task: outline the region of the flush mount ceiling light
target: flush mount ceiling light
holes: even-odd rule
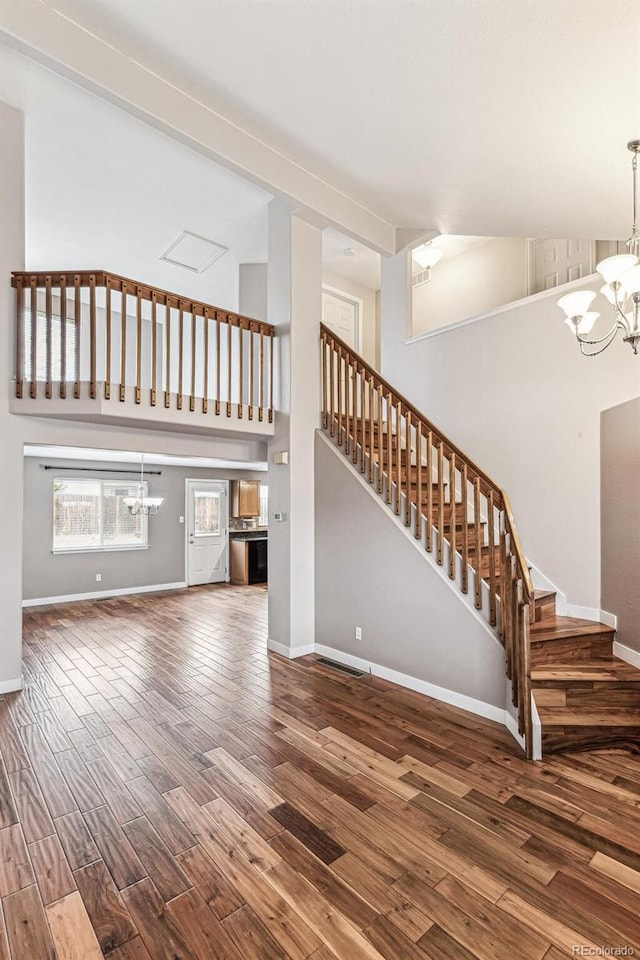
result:
[[[575,335],[583,355],[594,356],[603,352],[614,340],[619,330],[623,331],[622,339],[630,344],[634,354],[638,354],[640,339],[640,237],[638,230],[638,193],[637,178],[638,156],[640,152],[640,140],[636,139],[626,145],[633,154],[632,163],[632,193],[633,219],[632,234],[627,243],[628,253],[610,257],[597,264],[596,269],[605,282],[600,292],[609,300],[614,310],[614,323],[608,332],[601,338],[593,340],[588,336],[600,313],[589,310],[596,293],[591,291],[577,291],[566,295],[558,301],[558,306],[566,313],[565,321]]]
[[[432,241],[429,241],[413,250],[412,255],[414,260],[426,275],[418,279],[419,283],[429,282],[431,278],[431,268],[437,264],[442,256],[442,251],[432,245]]]
[[[177,239],[173,241],[160,257],[161,260],[197,273],[202,273],[225,254],[228,248],[208,239],[185,230]]]
[[[137,497],[127,497],[122,500],[127,507],[130,514],[135,515],[141,514],[147,516],[157,514],[159,508],[162,503],[164,498],[152,497],[144,496],[144,453],[141,456],[141,468],[140,483]]]

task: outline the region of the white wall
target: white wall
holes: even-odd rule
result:
[[[621,340],[596,359],[583,358],[557,307],[558,290],[467,325],[448,330],[424,340],[405,343],[401,295],[395,313],[388,304],[381,317],[382,374],[509,492],[527,558],[566,594],[569,604],[600,608],[600,412],[640,394],[640,361]],[[584,284],[598,290],[602,280]]]
[[[412,289],[413,308],[412,335],[432,331],[486,312],[527,295],[527,240],[518,238],[488,238],[483,242],[472,246],[455,256],[447,257],[446,253],[436,266],[431,269],[431,280]]]
[[[359,352],[368,363],[377,368],[379,364],[379,333],[376,296],[376,290],[362,285],[329,270],[323,269],[322,281],[324,285],[329,286],[363,301],[362,331],[363,339]]]

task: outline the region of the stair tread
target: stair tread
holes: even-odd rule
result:
[[[593,710],[589,710],[567,707],[537,705],[538,713],[543,726],[561,726],[636,727],[640,728],[640,710],[632,708],[627,709],[618,707],[609,709],[601,707]]]
[[[615,632],[614,628],[602,623],[576,618],[556,615],[537,622],[531,625],[530,636],[532,644],[554,640],[561,640],[578,636],[583,636],[607,634],[613,635]]]
[[[598,660],[581,660],[576,662],[533,665],[531,671],[531,677],[533,681],[553,680],[613,682],[640,682],[640,670],[617,658]]]
[[[556,591],[548,590],[534,590],[534,599],[539,600],[556,597]]]

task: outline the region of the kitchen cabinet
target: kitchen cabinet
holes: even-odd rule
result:
[[[238,538],[230,538],[230,580],[232,584],[243,585],[267,582],[267,541],[266,537],[248,539]]]
[[[238,480],[232,481],[231,498],[231,516],[235,518],[251,518],[260,516],[260,481]]]

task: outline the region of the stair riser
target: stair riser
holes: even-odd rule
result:
[[[535,601],[535,622],[540,622],[546,619],[550,619],[556,615],[556,600],[554,596]]]
[[[640,683],[571,681],[534,681],[533,688],[537,704],[549,706],[564,706],[574,709],[596,710],[602,708],[619,707],[623,709],[636,708],[640,711]]]
[[[582,659],[606,659],[612,656],[612,648],[613,640],[611,634],[607,635],[592,634],[587,636],[579,636],[536,642],[531,643],[531,664],[536,665],[541,664],[566,663]]]
[[[542,729],[542,749],[543,755],[555,753],[604,749],[625,749],[640,754],[640,725],[632,727],[620,727],[603,725],[578,727],[568,726],[556,726],[552,728]]]

